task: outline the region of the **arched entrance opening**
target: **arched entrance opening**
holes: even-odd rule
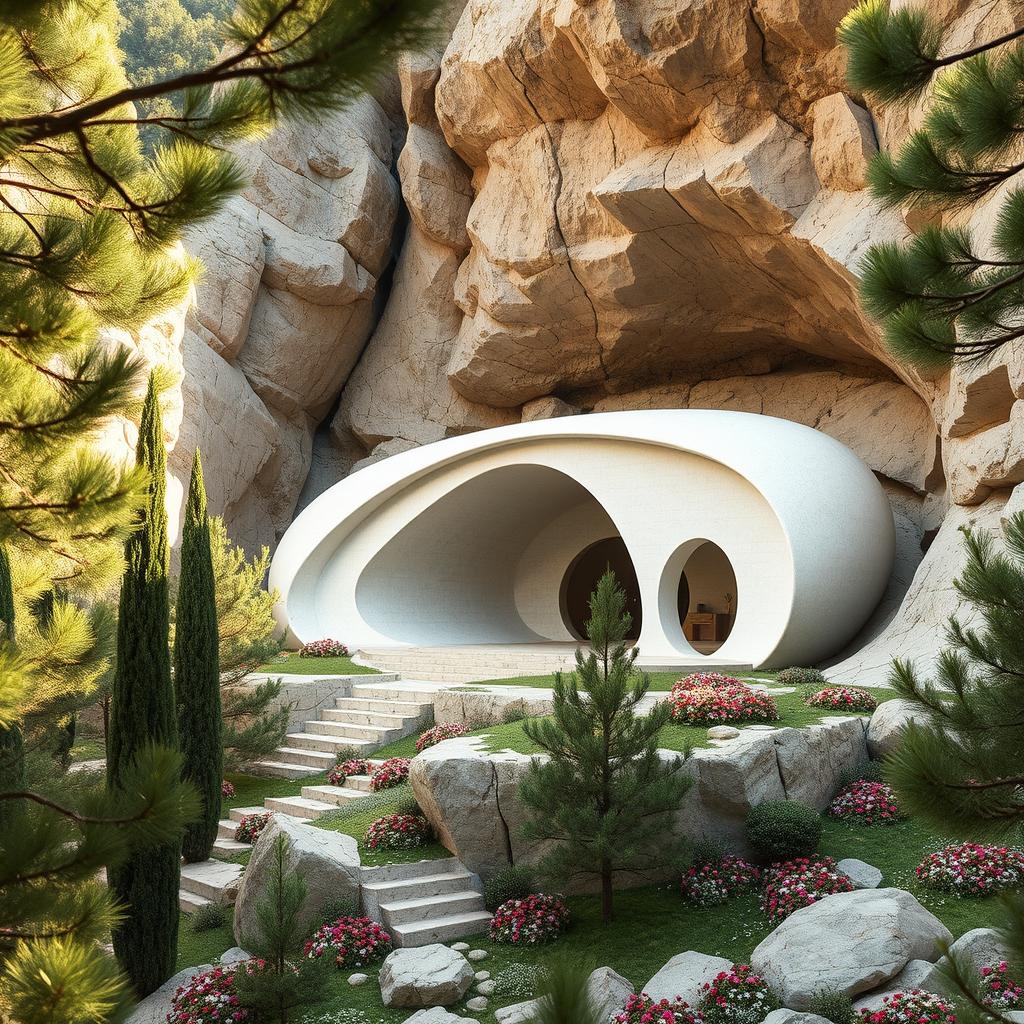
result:
[[[566,625],[577,639],[586,638],[586,623],[589,618],[589,599],[602,575],[609,568],[613,570],[620,585],[626,593],[626,611],[631,615],[631,628],[627,639],[635,641],[639,637],[642,624],[642,610],[639,586],[633,563],[621,536],[606,537],[586,547],[569,566],[562,583],[561,598],[563,618]]]
[[[680,574],[677,595],[677,610],[684,637],[697,652],[704,655],[713,654],[727,639],[734,625],[738,608],[735,572],[724,550],[712,541],[699,541],[686,560]]]

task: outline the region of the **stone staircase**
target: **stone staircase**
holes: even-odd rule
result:
[[[234,904],[244,867],[240,864],[211,859],[201,862],[182,865],[179,893],[179,907],[183,912],[192,913],[201,908],[213,904],[229,907]]]
[[[557,670],[569,670],[575,666],[575,644],[522,644],[497,646],[485,645],[392,648],[364,648],[357,652],[357,659],[387,672],[399,673],[405,679],[423,679],[438,683],[461,684],[493,679],[513,679],[518,676],[536,676],[549,674]]]
[[[492,915],[485,910],[479,877],[467,870],[457,858],[362,868],[363,913],[384,925],[392,935],[396,947],[412,947],[455,940],[486,931]]]
[[[262,775],[290,779],[297,779],[328,770],[336,763],[338,751],[350,748],[359,756],[366,757],[381,747],[420,730],[432,720],[433,704],[423,692],[404,690],[394,685],[380,684],[356,687],[354,696],[335,698],[334,707],[323,709],[317,719],[305,722],[302,731],[288,733],[284,744],[265,760],[255,764],[252,769]]]

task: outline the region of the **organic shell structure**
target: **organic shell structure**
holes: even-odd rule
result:
[[[334,635],[351,646],[510,644],[577,640],[581,629],[566,604],[575,566],[601,543],[619,544],[635,577],[641,662],[651,664],[696,661],[699,653],[683,634],[695,584],[685,582],[698,550],[716,552],[731,587],[718,611],[728,636],[709,661],[771,666],[814,663],[838,651],[855,635],[879,601],[892,569],[895,541],[891,508],[874,475],[848,448],[819,431],[781,419],[736,412],[667,410],[606,413],[525,423],[455,437],[399,454],[357,472],[323,493],[296,518],[276,550],[269,582],[282,595],[277,613],[301,642]]]

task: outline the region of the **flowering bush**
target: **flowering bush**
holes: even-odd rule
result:
[[[1001,961],[995,965],[982,967],[980,971],[982,982],[982,1003],[996,1010],[1016,1010],[1024,1006],[1024,989],[1007,975],[1008,965],[1006,961]]]
[[[334,639],[327,638],[304,644],[298,653],[300,658],[314,658],[343,657],[349,655],[349,650],[345,644]]]
[[[631,994],[628,998],[623,1011],[613,1017],[614,1024],[699,1024],[701,1016],[679,997],[670,1002],[666,997],[657,1002],[645,993]]]
[[[399,813],[394,813],[375,820],[365,832],[364,841],[371,850],[396,850],[411,849],[421,846],[430,836],[431,832],[429,824],[423,816]]]
[[[366,917],[343,916],[320,927],[304,945],[304,955],[312,959],[331,958],[339,968],[359,967],[386,956],[392,949],[392,939],[389,933],[380,925]]]
[[[966,843],[950,845],[928,855],[916,869],[916,876],[926,886],[963,895],[981,896],[1019,886],[1024,880],[1024,852],[1013,848]]]
[[[269,822],[271,814],[267,813],[255,813],[244,816],[240,821],[235,831],[235,841],[251,844],[255,843],[258,838]]]
[[[221,786],[221,792],[222,798],[232,798],[235,794],[235,788],[231,782],[227,780],[223,780]]]
[[[799,858],[773,865],[765,872],[765,888],[762,900],[762,908],[773,923],[781,922],[796,910],[809,906],[832,894],[852,891],[854,887],[850,879],[838,869],[833,858],[829,857]]]
[[[689,901],[702,906],[707,906],[722,903],[732,894],[754,888],[760,880],[760,872],[757,866],[732,855],[723,858],[717,863],[709,862],[691,867],[684,875],[682,881],[682,893]]]
[[[522,899],[509,900],[499,906],[492,918],[489,930],[491,940],[499,943],[523,945],[536,945],[553,940],[568,926],[569,912],[561,897],[543,894],[533,894]]]
[[[371,770],[368,760],[362,759],[350,759],[340,762],[328,771],[327,780],[331,784],[340,786],[344,784],[347,778],[354,775],[369,775]]]
[[[776,684],[788,687],[809,686],[823,686],[827,682],[824,674],[816,668],[800,667],[789,667],[778,672],[776,676]]]
[[[845,788],[835,797],[828,810],[828,814],[832,817],[854,821],[864,825],[885,824],[895,824],[900,816],[895,794],[891,787],[887,783],[859,780]]]
[[[705,1024],[759,1024],[778,1004],[765,979],[752,971],[749,965],[740,964],[727,971],[720,972],[712,982],[707,982],[702,986],[703,994],[698,1009]]]
[[[465,725],[453,723],[446,723],[433,726],[422,733],[416,742],[416,749],[417,753],[445,740],[461,736],[468,731]]]
[[[865,1008],[860,1011],[861,1020],[867,1024],[938,1024],[955,1024],[956,1018],[952,1006],[936,994],[916,989],[906,992],[896,992],[883,998],[883,1007],[874,1011]]]
[[[211,970],[195,976],[186,984],[178,987],[173,998],[170,1011],[166,1015],[167,1024],[239,1024],[253,1019],[248,1009],[241,1007],[234,986],[236,971],[243,970],[249,975],[266,969],[266,962],[258,958],[238,964],[216,967]]]
[[[811,706],[843,711],[858,712],[872,712],[877,706],[877,701],[868,691],[857,687],[841,686],[831,686],[817,691],[806,698],[806,703]]]
[[[779,715],[774,699],[763,690],[754,690],[734,678],[712,673],[697,673],[676,682],[671,689],[669,700],[672,705],[672,717],[674,721],[709,725],[727,722],[737,722],[777,720]]]
[[[398,785],[407,780],[409,772],[410,758],[392,758],[383,762],[372,774],[370,784],[372,791],[378,791]]]

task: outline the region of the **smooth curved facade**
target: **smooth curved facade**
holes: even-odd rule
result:
[[[519,424],[452,438],[388,458],[348,477],[321,495],[298,516],[281,541],[271,566],[270,585],[281,593],[278,615],[300,642],[332,635],[354,648],[368,646],[506,644],[575,640],[579,635],[565,602],[573,568],[591,545],[620,537],[635,572],[642,623],[637,640],[643,664],[700,660],[687,638],[683,590],[693,604],[697,585],[732,607],[714,607],[727,634],[712,661],[770,666],[815,663],[838,651],[852,638],[879,601],[892,569],[895,539],[891,508],[874,475],[849,449],[821,432],[788,421],[752,414],[708,410],[608,412]],[[729,594],[694,570],[689,588],[680,582],[709,541],[728,561]]]

